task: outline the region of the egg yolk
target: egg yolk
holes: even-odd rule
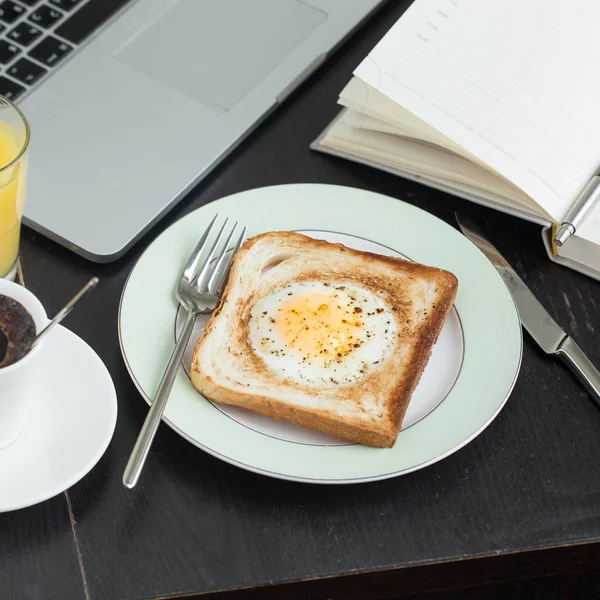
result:
[[[298,353],[304,361],[312,362],[316,359],[325,363],[341,359],[362,344],[361,334],[363,323],[360,317],[362,309],[355,304],[351,305],[335,295],[321,294],[293,295],[277,311],[275,322],[276,331],[287,347]]]

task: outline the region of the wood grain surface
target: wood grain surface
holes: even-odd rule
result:
[[[73,534],[66,494],[61,495],[42,504],[13,513],[0,514],[0,598],[8,600],[34,600],[50,598],[84,598],[84,590],[81,567]]]
[[[93,274],[101,278],[99,286],[65,322],[100,354],[114,379],[119,399],[119,417],[113,443],[93,471],[69,491],[74,519],[70,522],[66,495],[36,507],[0,517],[0,598],[124,600],[172,597],[265,598],[360,600],[402,597],[442,600],[493,598],[537,598],[535,590],[546,590],[544,598],[584,598],[598,584],[598,574],[585,572],[598,566],[600,529],[600,412],[574,377],[560,363],[545,356],[526,336],[521,374],[506,408],[488,429],[460,452],[431,467],[393,480],[356,486],[311,486],[273,480],[236,469],[196,449],[165,426],[160,429],[139,486],[130,492],[121,486],[122,471],[148,409],[125,370],[117,339],[117,308],[125,279],[145,247],[165,228],[194,209],[227,194],[261,186],[295,182],[322,182],[373,190],[416,205],[453,224],[454,210],[468,211],[563,327],[572,335],[596,364],[600,365],[600,283],[549,262],[544,252],[538,227],[372,169],[310,152],[307,146],[337,113],[336,97],[357,65],[410,3],[392,2],[365,26],[227,160],[120,261],[105,266],[90,263],[29,230],[24,230],[22,252],[26,282],[52,315]]]

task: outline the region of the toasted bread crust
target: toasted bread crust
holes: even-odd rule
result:
[[[449,272],[397,258],[363,252],[291,232],[271,232],[254,237],[246,242],[235,257],[221,300],[196,344],[190,372],[193,385],[206,397],[215,401],[247,408],[267,416],[285,420],[348,440],[376,447],[392,447],[414,390],[418,383],[456,296],[458,279]],[[228,299],[237,285],[241,285],[240,269],[257,244],[274,244],[283,248],[298,248],[307,247],[323,253],[325,264],[329,255],[351,257],[361,268],[342,273],[340,277],[345,281],[354,281],[369,289],[377,290],[384,285],[396,312],[396,318],[400,323],[411,322],[411,305],[406,300],[402,282],[408,278],[435,283],[437,296],[434,309],[417,331],[408,361],[409,365],[398,377],[382,369],[350,386],[345,386],[333,392],[341,402],[352,402],[372,386],[384,385],[389,398],[384,418],[374,421],[343,416],[332,411],[307,407],[279,400],[275,397],[247,392],[242,381],[233,381],[226,385],[216,380],[205,361],[200,360],[226,305]],[[255,291],[237,300],[231,329],[239,332],[240,359],[251,366],[254,373],[261,373],[269,381],[268,369],[254,352],[249,344],[247,330],[250,312],[256,300]],[[312,270],[295,273],[293,281],[318,280],[324,275]],[[369,275],[369,266],[378,264],[378,275]],[[263,272],[278,265],[282,260],[263,266]],[[392,368],[396,365],[391,359],[388,366]]]
[[[200,393],[211,400],[252,410],[269,417],[287,421],[350,441],[376,447],[391,447],[396,439],[397,431],[382,431],[365,424],[344,421],[337,415],[324,412],[316,413],[312,410],[299,406],[274,402],[272,398],[264,396],[251,394],[244,394],[218,385],[209,377],[198,377],[198,371],[192,371],[192,381]]]

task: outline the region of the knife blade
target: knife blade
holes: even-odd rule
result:
[[[469,217],[464,215],[454,215],[463,234],[481,250],[494,266],[504,281],[516,304],[522,325],[538,345],[548,354],[555,355],[562,359],[575,373],[586,387],[596,402],[600,405],[600,373],[573,339],[559,326],[511,266]]]

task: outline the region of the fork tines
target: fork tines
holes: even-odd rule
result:
[[[212,295],[220,293],[222,284],[225,280],[234,257],[245,239],[247,229],[236,222],[228,228],[229,218],[225,218],[207,256],[203,258],[218,219],[218,213],[212,220],[199,241],[183,271],[182,279],[201,293]],[[198,263],[202,260],[202,268],[194,276]],[[224,243],[222,241],[227,231],[229,232]]]

